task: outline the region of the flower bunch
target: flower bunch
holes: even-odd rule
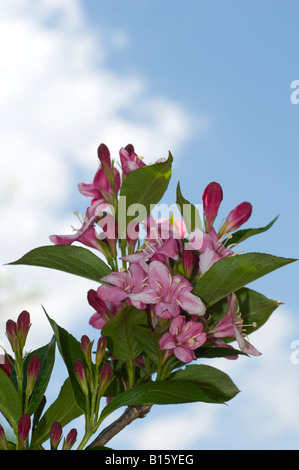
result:
[[[23,352],[30,324],[29,314],[23,311],[16,322],[8,320],[6,330],[14,357],[6,351],[0,358],[0,410],[16,434],[16,443],[7,443],[4,431],[0,426],[0,444],[1,448],[41,449],[45,440],[50,439],[50,448],[56,451],[62,437],[62,426],[83,414],[85,418],[85,431],[77,449],[102,447],[116,434],[136,418],[145,416],[153,405],[193,402],[222,403],[232,399],[239,391],[228,375],[213,367],[201,363],[200,359],[219,357],[236,360],[240,355],[258,356],[262,354],[250,343],[248,335],[263,325],[280,303],[246,287],[249,283],[295,260],[262,253],[243,253],[236,246],[251,236],[267,231],[277,219],[260,228],[241,228],[253,214],[250,202],[242,202],[229,212],[223,223],[217,228],[215,224],[224,192],[219,182],[211,182],[202,192],[200,204],[192,204],[182,195],[180,182],[177,186],[176,201],[177,216],[172,208],[166,217],[155,218],[153,214],[168,187],[172,172],[172,155],[147,165],[130,144],[120,149],[118,167],[105,144],[98,147],[98,166],[91,183],[79,183],[78,190],[90,200],[78,227],[71,235],[51,235],[51,245],[34,249],[12,264],[33,265],[56,269],[87,278],[98,284],[87,292],[87,307],[94,311],[88,314],[89,322],[97,334],[96,342],[83,333],[80,341],[60,326],[45,312],[54,334],[50,343],[28,354]],[[45,393],[53,367],[56,344],[66,366],[68,375],[55,402],[44,412]],[[110,414],[124,405],[128,408],[113,424],[108,426],[89,444],[90,439]],[[73,427],[62,444],[62,449],[71,449],[77,438],[77,431]]]

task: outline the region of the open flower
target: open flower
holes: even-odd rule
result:
[[[228,312],[226,316],[221,319],[213,329],[211,338],[224,338],[231,337],[236,338],[239,347],[241,351],[247,354],[255,356],[259,356],[261,353],[245,339],[243,332],[243,320],[239,311],[236,304],[237,302],[236,296],[233,292],[228,298]]]
[[[160,338],[159,345],[162,350],[169,350],[170,354],[174,353],[179,360],[186,363],[196,359],[196,356],[194,350],[201,346],[205,343],[207,337],[203,330],[203,323],[191,320],[187,322],[184,316],[180,315],[172,320],[169,328],[169,332],[166,333]]]
[[[97,294],[99,298],[106,302],[120,302],[125,300],[129,305],[133,305],[137,308],[143,310],[146,308],[146,304],[150,304],[154,302],[155,292],[149,286],[147,282],[148,277],[139,264],[132,264],[127,271],[113,272],[102,278],[101,281],[107,283],[100,286],[97,290]]]
[[[191,283],[181,275],[176,275],[172,276],[168,268],[162,263],[158,261],[154,261],[149,264],[148,281],[149,285],[154,292],[155,290],[155,296],[153,300],[154,306],[154,313],[161,318],[170,318],[178,316],[182,310],[194,315],[203,315],[207,309],[199,297],[191,293],[193,287]]]

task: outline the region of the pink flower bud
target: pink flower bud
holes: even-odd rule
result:
[[[98,367],[101,363],[104,357],[106,349],[107,342],[105,337],[103,336],[101,336],[98,341],[97,345],[96,356],[96,364]]]
[[[111,164],[110,153],[108,148],[105,144],[101,144],[99,145],[97,153],[98,153],[98,157],[100,161],[104,168],[106,167],[107,169],[111,168]]]
[[[0,423],[0,451],[1,449],[6,450],[8,450],[8,447],[6,438],[3,427],[2,427]]]
[[[30,314],[26,311],[22,311],[18,317],[17,322],[17,330],[19,338],[19,341],[21,350],[22,350],[25,344],[29,329],[31,325],[30,324]]]
[[[74,364],[74,370],[76,374],[78,381],[85,395],[86,394],[87,395],[89,391],[88,386],[87,375],[87,371],[85,366],[81,360],[79,359],[77,359]]]
[[[29,362],[27,376],[30,377],[34,378],[35,381],[40,371],[41,362],[38,356],[39,355],[33,354],[35,355],[32,355]]]
[[[216,182],[211,182],[205,189],[202,196],[205,219],[206,231],[209,232],[217,215],[220,204],[223,198],[223,192],[221,186]]]
[[[102,367],[100,373],[100,379],[101,379],[99,387],[99,395],[103,395],[109,384],[111,380],[112,376],[112,369],[110,365],[111,364],[105,363]]]
[[[28,366],[27,375],[26,395],[29,396],[31,395],[38,375],[40,370],[41,362],[38,356],[38,355],[35,354],[31,356]]]
[[[252,211],[252,206],[251,204],[247,202],[243,202],[233,209],[226,218],[224,223],[220,230],[222,236],[223,233],[228,233],[236,230],[250,218]]]
[[[16,352],[19,348],[19,344],[17,330],[17,323],[10,319],[6,322],[6,333],[13,351]]]
[[[182,253],[181,258],[182,256],[182,262],[184,270],[184,274],[187,279],[191,280],[191,278],[197,274],[199,270],[199,258],[195,251],[191,250],[183,250]]]
[[[69,450],[72,448],[76,441],[77,437],[77,431],[74,427],[73,429],[71,429],[66,438],[63,444],[62,450]]]
[[[10,356],[6,354],[5,355],[1,354],[0,357],[0,367],[8,376],[9,377],[11,376],[11,372],[13,367],[12,365],[14,362],[13,358]]]
[[[91,364],[92,350],[93,341],[91,341],[87,335],[83,335],[81,338],[81,347],[84,354],[85,359],[87,364],[89,365]]]
[[[20,438],[23,445],[27,438],[31,427],[31,423],[30,416],[29,414],[24,414],[21,418],[18,423],[18,434]]]
[[[60,423],[58,422],[53,422],[51,426],[50,435],[50,440],[51,450],[57,450],[57,448],[61,439],[62,433],[62,427]]]

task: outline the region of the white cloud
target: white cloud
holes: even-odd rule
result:
[[[131,141],[148,162],[168,154],[168,150],[176,151],[194,131],[204,131],[205,120],[200,118],[197,123],[176,101],[153,95],[149,84],[143,77],[123,75],[112,71],[106,66],[105,60],[112,48],[128,48],[129,40],[125,29],[112,31],[110,38],[99,30],[93,32],[84,15],[83,4],[76,0],[9,0],[0,0],[1,13],[0,24],[0,129],[1,151],[0,194],[1,246],[0,258],[1,264],[15,260],[34,247],[49,243],[48,235],[63,231],[67,234],[71,223],[76,223],[71,211],[79,209],[69,201],[75,196],[77,182],[90,180],[97,167],[96,151],[99,144],[105,141],[114,156],[118,156],[118,149]],[[53,305],[53,311],[63,312],[64,318],[79,317],[77,285],[87,286],[82,280],[35,268],[1,267],[1,304],[0,323],[10,315],[16,317],[20,309],[29,308],[40,316],[40,307],[36,297],[41,296],[40,302]],[[64,289],[56,289],[63,283]]]

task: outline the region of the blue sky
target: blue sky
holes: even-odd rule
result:
[[[197,1],[155,0],[102,2],[95,0],[40,0],[0,0],[2,11],[0,43],[8,45],[0,50],[0,81],[1,85],[0,132],[2,142],[0,210],[2,220],[0,260],[2,264],[17,258],[34,247],[49,243],[48,236],[54,233],[70,233],[70,226],[75,224],[74,210],[85,210],[86,202],[76,189],[77,182],[90,180],[96,167],[96,148],[102,140],[115,152],[130,141],[149,163],[171,151],[174,157],[173,177],[164,200],[171,205],[174,201],[176,184],[180,179],[183,195],[193,203],[200,203],[203,189],[211,181],[219,181],[224,192],[218,223],[239,203],[246,200],[253,204],[253,214],[246,227],[261,227],[280,214],[272,230],[242,243],[242,249],[298,258],[298,142],[299,106],[291,103],[291,81],[299,79],[298,60],[298,3],[294,1]],[[227,406],[188,405],[154,408],[146,419],[136,423],[110,443],[116,448],[159,448],[180,449],[298,448],[299,434],[298,413],[299,366],[291,363],[291,342],[299,338],[297,295],[298,283],[298,264],[294,263],[257,281],[250,286],[270,297],[284,302],[263,329],[254,335],[252,342],[263,354],[258,358],[214,361],[210,364],[228,372],[242,392]],[[41,312],[41,302],[57,321],[79,337],[83,331],[91,336],[97,333],[86,324],[92,312],[86,304],[86,290],[94,286],[87,281],[36,268],[1,268],[0,322],[3,326],[8,317],[16,318],[20,309],[29,309],[36,323],[32,326],[33,344],[37,345],[51,334]],[[61,367],[59,363],[51,395],[60,384]]]

